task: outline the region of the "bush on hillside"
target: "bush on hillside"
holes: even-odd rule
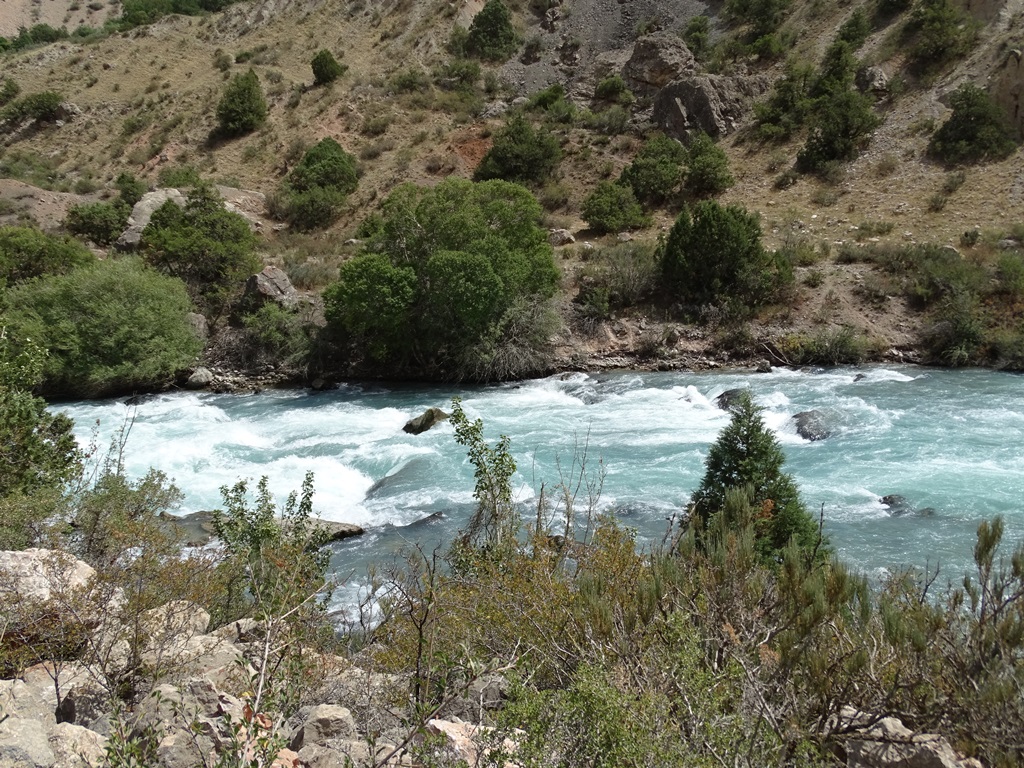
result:
[[[711,52],[711,28],[709,16],[699,15],[690,18],[682,33],[683,38],[694,57],[699,61],[704,61]]]
[[[547,345],[531,329],[548,326],[548,313],[541,309],[557,287],[558,275],[545,231],[540,227],[541,207],[525,188],[499,180],[479,183],[450,179],[429,190],[408,185],[396,189],[383,204],[381,218],[369,232],[366,253],[342,265],[339,281],[325,291],[325,313],[332,326],[353,340],[370,359],[399,371],[410,365],[436,376],[485,378],[500,371],[515,375],[517,367],[512,360],[536,361],[536,344]]]
[[[976,25],[968,14],[950,0],[919,0],[910,16],[905,29],[905,35],[909,38],[910,46],[908,53],[912,69],[923,75],[936,73],[952,61],[965,55],[970,51],[976,37]]]
[[[90,397],[149,388],[166,384],[179,372],[191,364],[202,346],[186,317],[192,308],[182,281],[161,275],[133,260],[98,262],[65,275],[52,275],[18,285],[7,292],[9,324],[19,338],[29,338],[51,352],[43,363],[43,392],[65,396]]]
[[[583,218],[591,229],[600,234],[640,228],[650,224],[648,219],[629,186],[603,180],[583,202],[581,211]]]
[[[106,202],[86,203],[73,206],[69,209],[64,225],[67,230],[100,246],[106,246],[117,240],[126,228],[132,207],[119,201],[111,203]]]
[[[837,40],[848,44],[852,50],[857,50],[864,44],[871,32],[871,21],[863,8],[856,8],[840,27],[837,34]]]
[[[4,106],[13,100],[20,93],[21,89],[17,82],[12,78],[8,76],[3,81],[2,85],[0,85],[0,107]]]
[[[66,236],[50,235],[32,227],[14,226],[0,227],[0,284],[5,282],[9,285],[44,275],[65,274],[77,268],[91,264],[95,261],[95,256],[75,240]]]
[[[148,191],[148,187],[146,183],[138,178],[132,173],[127,171],[119,174],[114,183],[116,188],[118,189],[120,201],[132,208]]]
[[[715,143],[706,133],[699,132],[687,148],[687,169],[685,175],[685,187],[690,193],[698,196],[713,195],[723,192],[735,183],[729,169],[727,156],[722,148]]]
[[[511,12],[506,4],[501,0],[488,0],[480,12],[475,15],[470,25],[465,43],[466,52],[471,56],[491,61],[504,61],[514,54],[520,42],[513,25]]]
[[[982,161],[1002,159],[1012,153],[1016,146],[1009,123],[1004,113],[985,91],[971,84],[964,84],[950,96],[952,114],[931,137],[928,147],[929,154],[948,165],[957,165]]]
[[[480,181],[495,179],[518,182],[537,183],[543,182],[556,168],[561,158],[561,151],[557,139],[543,128],[534,128],[527,119],[517,113],[495,134],[492,146],[481,160],[474,173],[474,179]]]
[[[216,110],[220,135],[228,137],[239,136],[253,131],[265,122],[268,110],[259,79],[251,68],[247,73],[234,76],[227,86]]]
[[[732,313],[741,314],[775,299],[782,288],[792,282],[792,271],[783,260],[766,251],[762,245],[759,217],[738,206],[722,206],[714,201],[703,201],[681,212],[662,248],[661,259],[663,285],[669,294],[692,308],[708,305],[722,306]]]
[[[325,138],[306,151],[299,163],[292,169],[282,186],[279,200],[280,214],[296,229],[307,231],[326,228],[335,222],[340,214],[347,196],[356,189],[358,182],[358,171],[354,157],[343,149],[334,139]]]
[[[688,157],[687,149],[677,141],[659,133],[646,141],[632,161],[623,171],[618,182],[631,188],[636,199],[648,204],[660,204],[671,198],[678,190],[684,176],[684,165]]]
[[[727,16],[736,22],[750,25],[752,39],[760,39],[777,30],[785,19],[789,9],[790,0],[727,0],[724,7]]]
[[[12,120],[16,121],[32,119],[44,122],[52,122],[58,119],[61,114],[62,95],[54,91],[45,91],[26,95],[9,102],[0,112],[0,122]]]
[[[212,188],[200,186],[190,190],[184,209],[169,200],[154,212],[149,223],[143,231],[140,246],[146,262],[159,270],[182,280],[194,298],[212,312],[219,311],[231,296],[240,290],[244,281],[260,269],[260,261],[255,252],[257,241],[247,222],[241,215],[228,211]]]
[[[873,112],[870,98],[853,90],[841,90],[823,99],[817,109],[815,125],[803,147],[797,155],[797,169],[802,172],[809,173],[823,171],[832,162],[844,162],[854,159],[862,146],[882,120]]]
[[[347,71],[347,67],[339,63],[335,58],[331,52],[325,49],[321,49],[314,57],[311,62],[311,67],[313,72],[315,85],[325,85],[335,81]]]

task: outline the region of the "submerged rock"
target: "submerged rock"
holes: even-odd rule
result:
[[[891,516],[896,517],[911,515],[926,517],[934,515],[936,511],[933,507],[916,508],[906,497],[896,494],[883,496],[879,501],[888,508]]]
[[[733,411],[743,396],[749,396],[749,391],[745,388],[737,388],[724,391],[715,398],[715,402],[720,409],[728,411]]]

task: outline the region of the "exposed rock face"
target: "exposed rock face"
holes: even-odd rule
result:
[[[272,302],[286,308],[293,308],[298,304],[299,295],[285,272],[276,266],[267,266],[260,273],[253,275],[246,281],[243,301],[251,305],[260,306],[268,302]]]
[[[171,201],[184,209],[186,202],[186,197],[179,189],[167,188],[146,193],[135,205],[128,220],[128,226],[116,242],[115,246],[120,249],[129,250],[136,248],[140,243],[143,230],[149,224],[152,214],[167,201]]]
[[[832,432],[823,413],[817,410],[811,410],[796,414],[791,418],[795,421],[797,433],[803,438],[809,441],[815,441],[824,439],[831,436]]]
[[[22,600],[46,602],[57,593],[84,588],[95,574],[94,569],[86,563],[60,551],[44,549],[29,549],[21,551],[0,551],[0,597],[10,600],[13,594]]]
[[[0,768],[51,768],[56,760],[49,743],[49,736],[42,722],[29,719],[9,717],[0,722]]]
[[[882,68],[875,66],[869,66],[861,69],[856,73],[855,84],[860,91],[873,94],[877,96],[882,96],[887,94],[889,89],[889,79],[887,74]]]
[[[888,717],[879,720],[846,742],[848,768],[981,768],[981,763],[974,758],[966,758],[956,752],[944,737],[934,734],[916,733],[905,727],[898,718]],[[856,724],[860,721],[871,721],[866,716],[849,707],[844,707],[839,720]]]
[[[407,422],[403,427],[403,431],[407,433],[416,435],[426,431],[449,418],[449,414],[439,408],[433,407],[427,409],[423,414]]]
[[[323,704],[313,708],[307,716],[301,727],[296,732],[291,743],[291,749],[298,750],[308,744],[327,746],[335,740],[347,741],[359,737],[355,722],[350,711],[344,707],[328,704]]]
[[[329,537],[327,541],[339,541],[361,535],[366,532],[362,527],[352,524],[333,521],[319,521],[319,525],[326,529]]]
[[[770,88],[770,80],[763,76],[744,76],[730,77],[715,75],[696,75],[674,81],[660,90],[655,98],[652,119],[669,136],[684,140],[693,132],[702,131],[713,137],[719,137],[732,132],[747,113],[751,104]]]
[[[1001,66],[997,70],[993,78],[991,93],[994,100],[1003,110],[1016,130],[1019,138],[1024,138],[1024,50],[1018,48],[1007,52]]]
[[[575,243],[575,238],[569,230],[557,228],[550,230],[548,241],[553,246],[560,246]]]
[[[686,45],[679,36],[668,32],[657,32],[639,38],[634,45],[632,55],[623,68],[623,74],[631,88],[642,93],[652,93],[689,73],[693,72],[696,66],[696,60]]]

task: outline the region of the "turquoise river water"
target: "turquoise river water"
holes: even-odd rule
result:
[[[549,489],[559,482],[558,468],[572,465],[575,444],[588,443],[590,464],[603,463],[605,474],[599,507],[613,510],[645,540],[661,539],[668,518],[683,507],[701,478],[707,449],[730,418],[713,401],[725,389],[748,387],[784,448],[787,469],[795,478],[809,509],[824,510],[825,528],[841,558],[876,578],[899,566],[941,565],[945,576],[956,580],[970,564],[975,531],[980,520],[1002,514],[1007,522],[1006,544],[1015,545],[1024,535],[1024,376],[998,372],[888,366],[807,371],[777,370],[769,374],[723,373],[641,373],[577,374],[485,387],[382,385],[346,385],[327,393],[287,390],[248,396],[178,393],[152,396],[133,409],[116,400],[66,404],[60,408],[74,418],[80,439],[88,442],[97,424],[101,445],[134,413],[126,454],[128,474],[140,477],[150,466],[166,471],[186,494],[181,513],[218,507],[220,486],[266,475],[276,496],[298,488],[307,469],[315,472],[315,508],[325,518],[361,524],[369,534],[335,545],[332,567],[347,580],[338,597],[344,603],[356,598],[368,563],[392,558],[402,547],[415,542],[431,547],[450,538],[472,510],[473,471],[447,423],[415,437],[401,431],[405,422],[431,405],[448,408],[453,395],[461,396],[468,415],[483,418],[488,440],[507,433],[519,468],[514,484],[525,509],[543,482]],[[791,415],[810,409],[820,410],[836,431],[826,440],[809,442],[797,435]],[[933,507],[935,514],[892,516],[879,497],[899,493],[915,508]],[[437,511],[443,519],[415,524]]]

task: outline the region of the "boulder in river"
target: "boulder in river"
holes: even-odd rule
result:
[[[362,527],[352,524],[333,521],[328,521],[320,520],[317,524],[327,530],[329,542],[340,541],[345,539],[362,535],[365,531]]]
[[[795,421],[797,433],[803,438],[809,441],[815,441],[824,439],[832,435],[832,430],[829,426],[825,418],[824,414],[817,410],[811,410],[796,414],[791,418]]]
[[[737,388],[724,391],[714,399],[720,409],[728,411],[732,411],[738,404],[742,397],[749,396],[749,391],[745,388]]]
[[[437,424],[449,419],[449,414],[438,408],[432,407],[427,409],[424,413],[417,417],[408,421],[403,427],[403,431],[407,433],[417,435],[428,430]]]
[[[906,497],[896,494],[883,496],[879,501],[889,509],[890,514],[894,517],[913,515],[924,517],[928,517],[934,515],[936,511],[933,507],[916,508]]]

